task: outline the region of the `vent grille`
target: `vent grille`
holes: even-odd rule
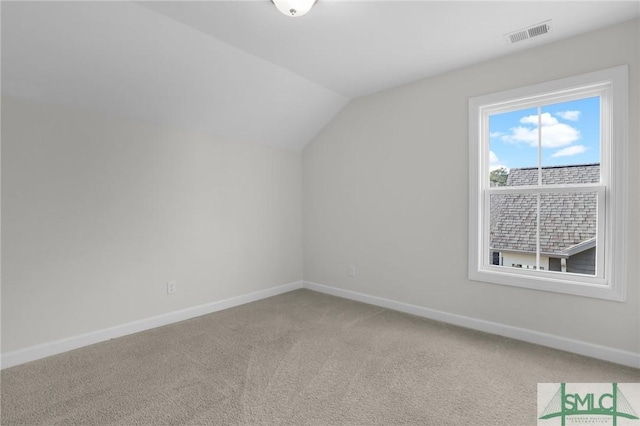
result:
[[[512,44],[518,42],[549,33],[551,30],[551,20],[526,28],[509,33],[504,35],[508,42]]]
[[[520,41],[525,40],[529,38],[528,32],[526,31],[518,31],[520,32],[513,33],[509,35],[509,36],[511,43],[514,43]]]
[[[545,34],[549,32],[550,28],[546,23],[545,24],[539,25],[532,28],[529,28],[528,31],[529,37],[533,37]]]

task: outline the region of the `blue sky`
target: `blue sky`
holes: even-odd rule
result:
[[[567,165],[600,162],[600,97],[593,97],[579,100],[546,105],[541,108],[542,132],[542,166]],[[490,132],[490,170],[500,167],[513,168],[538,166],[538,111],[536,107],[489,116]]]

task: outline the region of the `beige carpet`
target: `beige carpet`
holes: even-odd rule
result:
[[[306,290],[297,291],[157,329],[121,338],[1,371],[2,424],[11,425],[182,425],[273,424],[308,425],[348,424],[353,425],[499,425],[536,425],[536,387],[538,382],[640,382],[640,370],[633,369],[491,335],[450,326],[417,317]]]

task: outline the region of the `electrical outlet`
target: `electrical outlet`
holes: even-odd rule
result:
[[[350,267],[349,265],[348,276],[354,278],[356,275],[356,267],[352,265]]]
[[[174,294],[176,291],[177,282],[175,281],[170,281],[168,282],[167,283],[167,294]]]

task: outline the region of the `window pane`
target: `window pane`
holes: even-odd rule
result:
[[[490,177],[490,186],[516,185],[529,184],[516,181],[510,182],[508,178],[509,171],[515,168],[535,168],[530,170],[537,178],[538,156],[538,144],[537,125],[531,125],[532,117],[537,117],[538,108],[528,108],[511,112],[489,115]]]
[[[591,97],[572,101],[547,105],[541,108],[542,136],[542,167],[546,167],[591,164],[600,164],[600,97]],[[599,175],[595,177],[589,177],[588,183],[599,182]]]
[[[536,253],[537,195],[512,194],[490,195],[490,256],[489,263],[507,267],[530,269],[536,269]]]
[[[544,257],[549,269],[553,271],[575,273],[595,276],[596,262],[597,192],[575,193],[551,194],[541,194],[540,221],[540,241],[541,259]],[[541,267],[545,265],[541,260]]]
[[[517,186],[538,184],[538,149],[540,141],[542,176],[542,184],[589,183],[599,183],[599,168],[589,167],[586,173],[579,173],[581,179],[575,182],[576,174],[569,171],[567,166],[591,166],[600,164],[600,97],[591,97],[573,101],[551,104],[541,107],[538,115],[538,108],[530,108],[499,114],[494,114],[489,117],[490,147],[489,157],[490,161],[489,186]],[[538,129],[541,124],[540,136]]]

